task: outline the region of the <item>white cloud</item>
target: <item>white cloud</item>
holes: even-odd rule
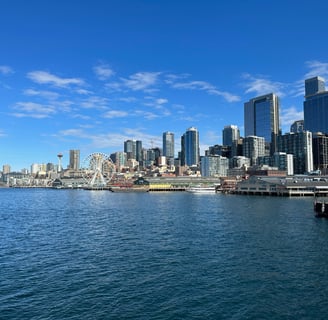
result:
[[[0,73],[4,75],[6,75],[14,73],[13,69],[11,67],[2,65],[0,67]]]
[[[81,107],[88,109],[102,109],[107,108],[108,104],[108,99],[103,97],[96,96],[92,96],[82,102],[81,103]]]
[[[23,93],[28,96],[38,96],[43,97],[49,99],[57,99],[59,96],[59,94],[55,92],[50,91],[46,91],[31,89],[25,89]]]
[[[159,117],[159,115],[154,113],[142,110],[138,110],[134,112],[136,113],[135,114],[139,116],[143,117],[148,120],[152,120]]]
[[[298,111],[295,106],[293,106],[289,108],[282,108],[280,112],[280,123],[282,127],[286,127],[291,125],[294,121],[303,119],[304,118],[303,111]]]
[[[188,82],[182,82],[172,83],[172,87],[178,89],[183,89],[196,90],[205,91],[210,94],[219,96],[223,97],[226,101],[231,102],[236,102],[240,101],[240,97],[227,92],[221,91],[211,84],[205,81],[192,81]]]
[[[320,76],[326,78],[328,77],[328,63],[321,62],[319,61],[314,60],[312,61],[307,61],[306,64],[309,69],[310,69],[305,75],[305,79],[312,78],[310,77]]]
[[[55,108],[51,106],[47,106],[40,104],[32,102],[18,102],[14,107],[14,109],[21,111],[17,113],[12,114],[17,117],[26,117],[41,118],[45,118],[50,116],[51,115],[56,113],[56,112]]]
[[[78,89],[75,91],[79,94],[84,95],[88,95],[93,94],[93,92],[85,89]]]
[[[280,82],[275,82],[270,80],[263,77],[256,77],[252,76],[249,74],[244,74],[243,77],[246,81],[243,85],[247,88],[246,89],[245,93],[253,93],[257,96],[260,96],[265,94],[274,93],[281,97],[285,95],[284,94],[283,90],[286,86],[286,85]]]
[[[139,72],[130,76],[128,79],[122,78],[121,79],[124,86],[134,91],[143,90],[149,89],[149,88],[157,83],[159,75],[162,73],[158,72]]]
[[[106,112],[104,115],[105,118],[119,118],[128,116],[129,114],[128,112],[116,110],[113,110]]]
[[[3,132],[4,131],[0,129],[0,138],[3,137],[7,136],[7,134]]]
[[[78,78],[61,78],[48,72],[44,71],[32,71],[27,74],[27,77],[34,82],[40,84],[48,84],[53,85],[57,87],[67,87],[71,85],[84,85],[84,81],[82,79]]]
[[[94,73],[95,73],[99,80],[106,80],[115,74],[115,73],[109,66],[105,64],[100,64],[102,65],[95,66],[93,69]]]

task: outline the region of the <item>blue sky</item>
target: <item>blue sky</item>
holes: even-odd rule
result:
[[[281,102],[280,118],[282,131],[287,132],[292,122],[303,118],[304,79],[318,75],[328,79],[327,2],[323,1],[259,0],[203,1],[171,0],[67,0],[45,1],[3,0],[0,4],[0,113],[0,166],[10,163],[12,170],[29,169],[32,163],[57,163],[57,153],[64,153],[63,164],[67,166],[69,149],[81,149],[81,160],[92,152],[110,153],[123,150],[123,142],[128,139],[143,140],[143,147],[162,146],[162,132],[174,131],[178,152],[181,135],[191,126],[198,127],[202,153],[211,145],[222,143],[222,130],[225,125],[233,124],[238,125],[243,136],[243,103],[257,96],[273,92],[279,95]]]

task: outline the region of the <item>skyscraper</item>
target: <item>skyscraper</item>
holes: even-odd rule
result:
[[[135,161],[137,156],[136,147],[136,141],[132,140],[127,140],[125,141],[124,142],[124,151],[127,155],[127,159],[135,159]]]
[[[222,138],[223,146],[228,146],[230,149],[230,158],[231,158],[238,155],[238,145],[240,137],[240,133],[239,128],[235,125],[227,125],[229,126],[225,126],[222,132]]]
[[[271,143],[271,148],[270,153],[273,154],[276,150],[276,138],[279,133],[279,98],[275,94],[271,93],[269,94],[254,98],[244,104],[244,115],[245,137],[249,136],[253,136],[264,137],[266,144]]]
[[[167,161],[168,163],[174,160],[174,133],[168,131],[163,133],[163,157],[164,155],[167,159]]]
[[[296,133],[303,132],[304,130],[304,120],[296,120],[298,121],[294,121],[290,128],[290,132],[292,133]]]
[[[80,150],[70,150],[69,167],[71,169],[75,170],[79,170],[80,166]]]
[[[228,125],[226,126],[225,126],[222,132],[222,137],[223,145],[228,146],[233,146],[234,143],[239,140],[240,136],[240,133],[238,127],[235,125]]]
[[[243,145],[243,152],[244,156],[250,159],[252,167],[253,166],[258,164],[257,162],[259,157],[263,157],[265,154],[265,142],[264,137],[252,136],[248,136],[244,138]]]
[[[320,132],[327,134],[328,132],[328,91],[325,91],[325,83],[323,78],[319,77],[316,77],[305,80],[305,100],[303,104],[304,112],[304,130],[307,130],[313,133]]]
[[[289,133],[282,135],[278,136],[278,148],[279,152],[284,152],[288,154],[292,154],[294,163],[294,174],[302,174],[313,171],[313,157],[312,146],[313,148],[312,139],[312,133],[308,131],[297,133]]]
[[[199,135],[198,131],[195,127],[191,127],[185,132],[184,137],[184,146],[185,160],[185,164],[188,166],[195,166],[199,165],[199,157],[200,153],[199,146]]]

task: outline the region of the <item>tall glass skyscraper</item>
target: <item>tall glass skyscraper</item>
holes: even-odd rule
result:
[[[253,136],[264,137],[266,143],[271,143],[271,153],[276,152],[276,138],[279,133],[279,98],[275,94],[271,93],[269,94],[254,98],[244,104],[244,115],[245,137],[249,136]]]
[[[174,133],[170,132],[164,132],[163,135],[163,156],[165,156],[168,160],[170,159],[174,159]]]
[[[199,135],[198,130],[194,127],[190,127],[186,132],[184,135],[184,146],[185,160],[185,164],[188,166],[195,166],[199,165],[200,154],[199,145]]]
[[[229,126],[225,126],[222,132],[222,137],[223,145],[226,146],[232,146],[235,142],[239,140],[240,136],[240,133],[238,127],[235,125],[227,125]]]
[[[304,130],[307,130],[313,133],[321,132],[327,134],[328,132],[328,91],[325,91],[325,83],[323,78],[319,77],[316,77],[305,80],[305,100],[303,104],[304,112]]]

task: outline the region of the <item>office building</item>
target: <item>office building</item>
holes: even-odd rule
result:
[[[191,127],[185,132],[184,137],[184,147],[185,165],[190,166],[198,166],[199,164],[200,149],[199,148],[199,135],[198,131],[195,127]]]
[[[254,98],[244,104],[244,115],[245,137],[250,136],[264,137],[266,145],[267,153],[273,154],[276,150],[276,138],[279,133],[279,99],[275,94],[271,93],[269,94]]]
[[[140,164],[142,163],[144,159],[143,156],[142,141],[138,140],[135,142],[136,150],[136,158],[135,158],[139,163]]]
[[[239,128],[235,125],[227,125],[229,126],[225,126],[222,132],[222,138],[223,144],[224,146],[228,146],[230,147],[230,151],[229,158],[231,158],[238,155],[238,145],[240,138],[240,133]]]
[[[127,140],[125,141],[124,142],[124,152],[125,152],[127,156],[127,160],[131,159],[135,159],[136,161],[137,155],[136,141],[132,140]]]
[[[296,120],[298,121],[294,121],[290,128],[290,132],[292,133],[296,133],[303,132],[304,130],[304,120]]]
[[[73,170],[79,170],[80,166],[80,150],[70,150],[69,153],[69,168]]]
[[[164,132],[163,135],[163,156],[165,156],[167,160],[167,163],[172,164],[174,163],[174,133],[170,132]]]
[[[265,141],[264,137],[252,136],[248,136],[244,138],[243,143],[243,155],[251,160],[250,161],[251,166],[257,165],[258,163],[258,158],[264,156],[265,156]]]
[[[216,155],[217,156],[202,156],[201,159],[201,164],[200,168],[201,172],[201,176],[206,177],[220,177],[227,176],[227,172],[229,168],[229,160],[228,158]]]
[[[294,170],[294,174],[302,174],[314,171],[313,170],[313,164],[312,141],[312,133],[308,131],[305,131],[300,133],[287,133],[283,135],[278,136],[277,142],[278,146],[278,151],[293,155]]]
[[[11,166],[9,164],[5,164],[4,166],[3,164],[3,168],[2,173],[5,174],[9,174],[11,171]]]
[[[278,170],[282,171],[286,171],[287,175],[293,175],[294,173],[293,155],[292,154],[288,154],[284,152],[275,152],[273,156],[273,166],[278,168]]]
[[[314,133],[313,136],[313,164],[314,170],[318,170],[324,175],[328,174],[328,134],[318,133]]]
[[[328,91],[325,91],[325,83],[323,78],[319,77],[316,77],[305,80],[305,100],[303,104],[304,112],[304,130],[307,130],[313,133],[319,132],[328,134]]]

